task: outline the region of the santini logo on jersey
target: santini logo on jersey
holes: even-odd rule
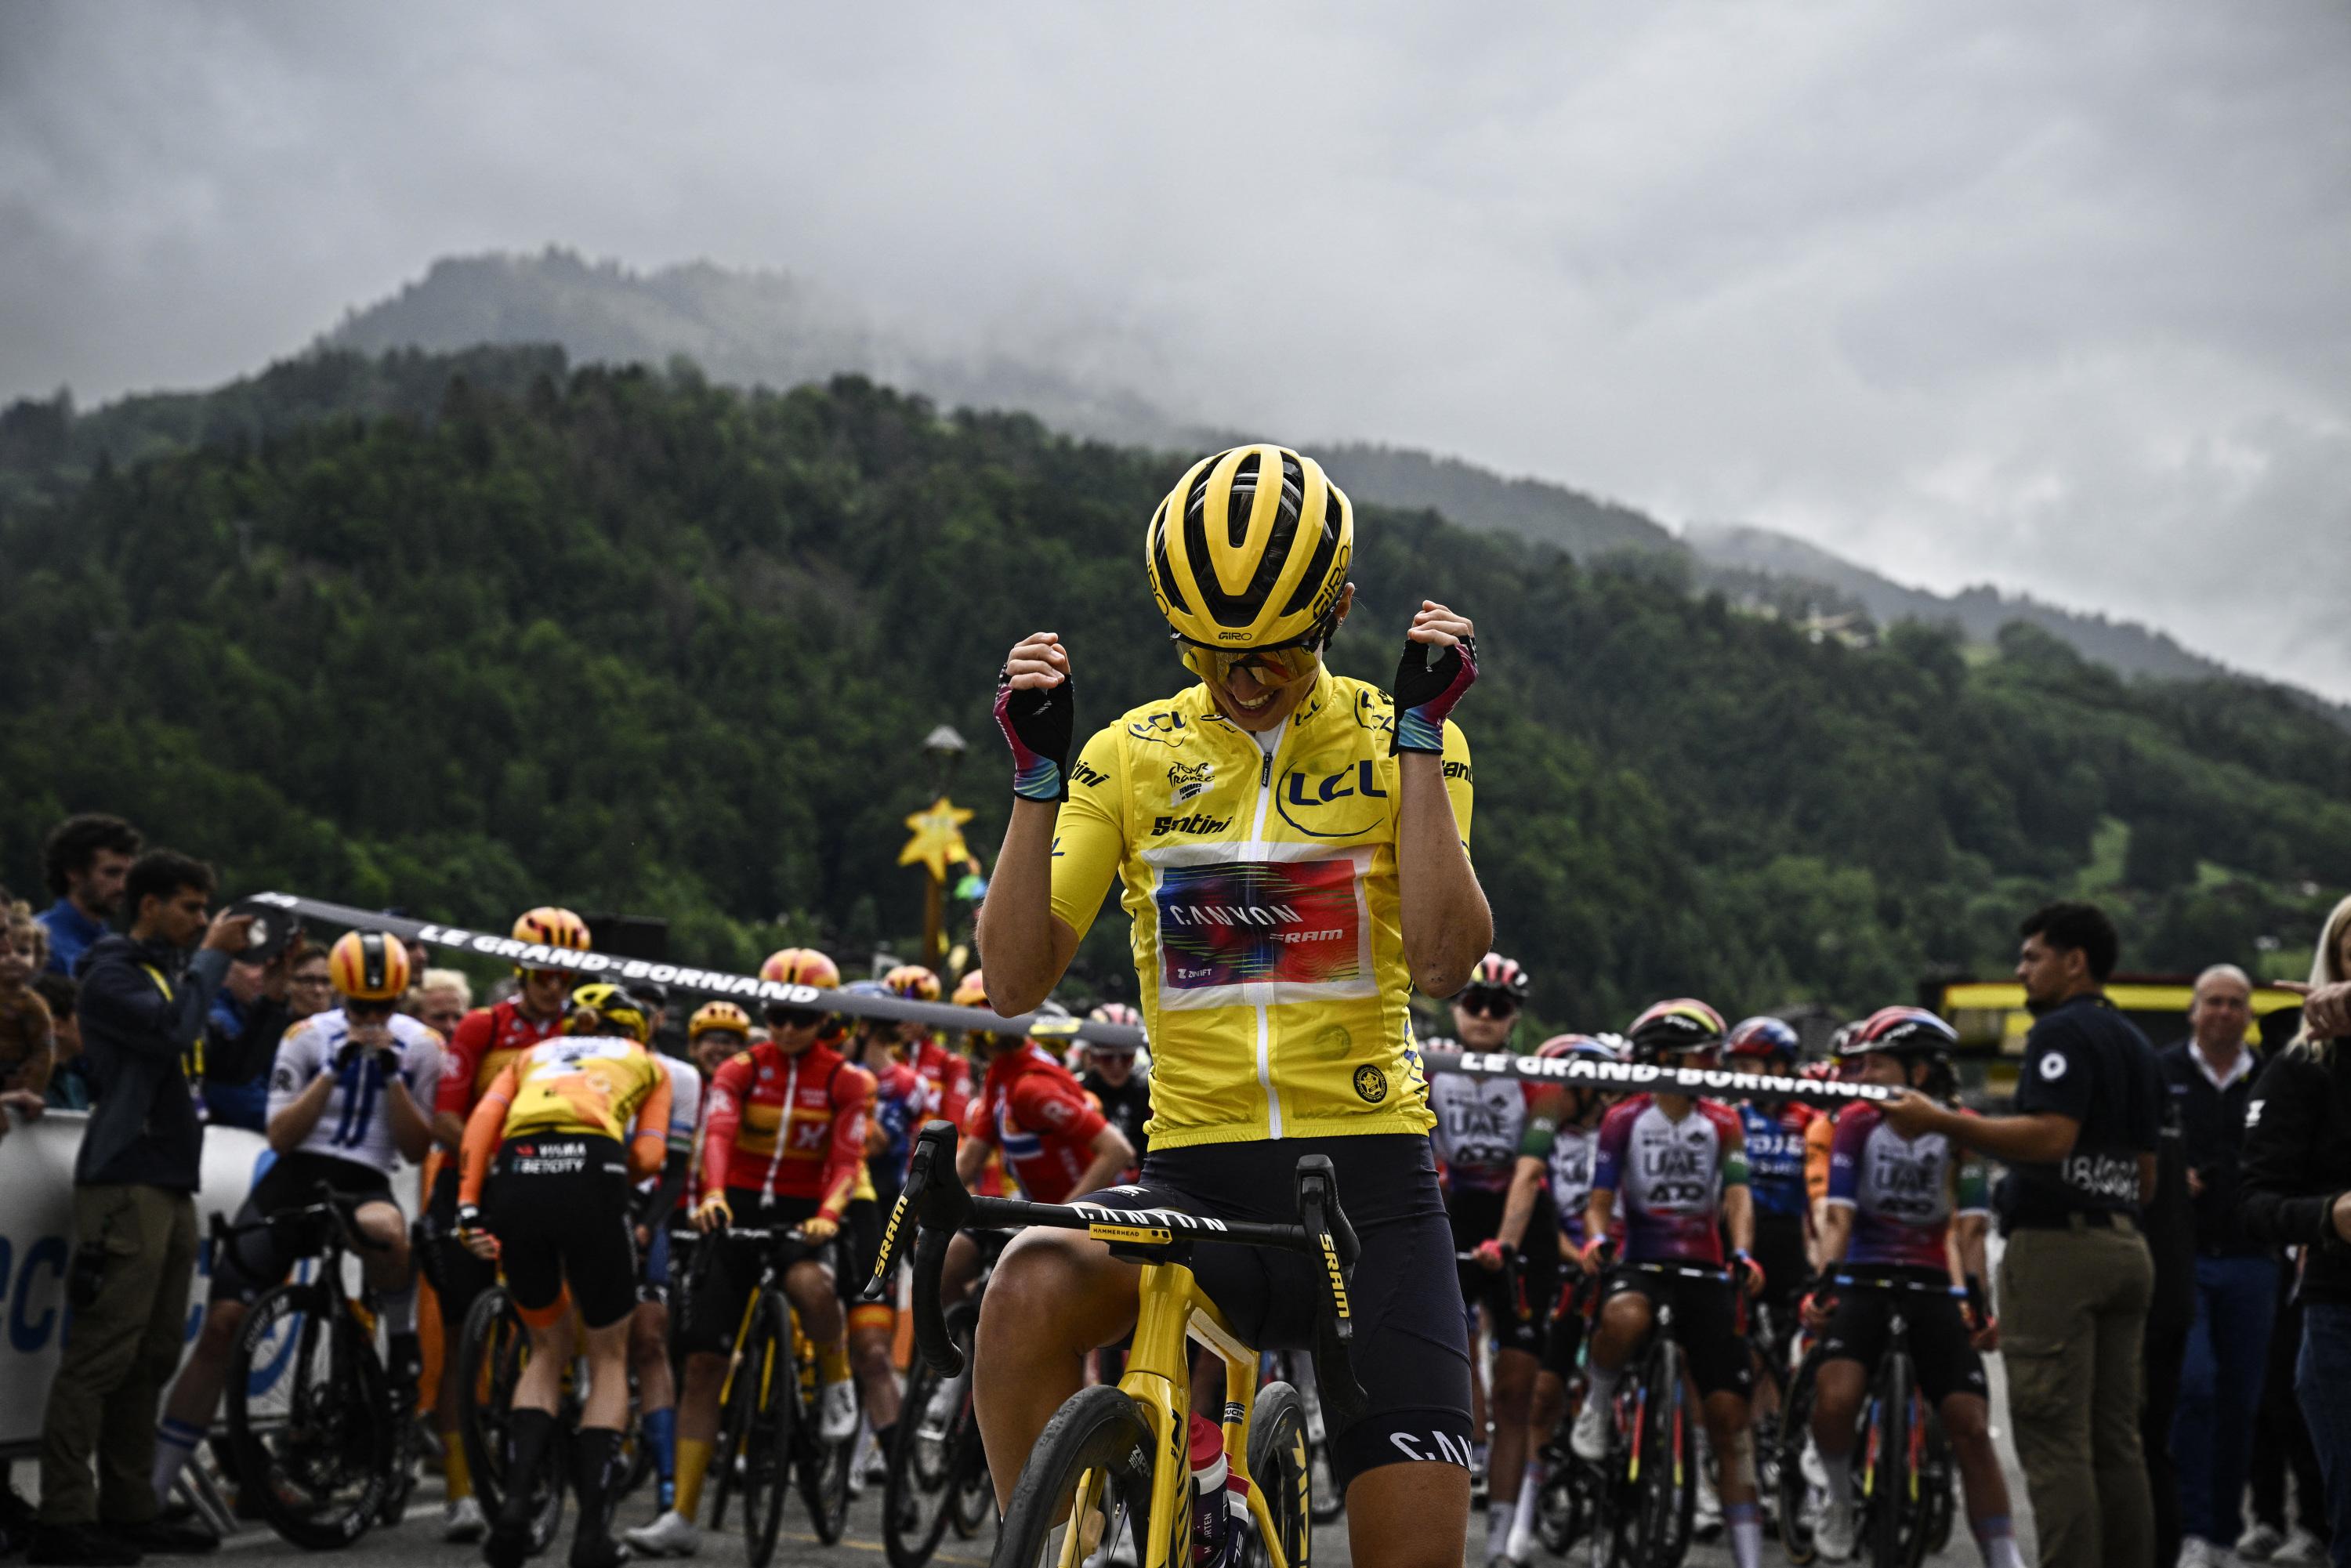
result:
[[[1205,835],[1224,831],[1231,826],[1231,818],[1219,819],[1197,812],[1184,816],[1158,815],[1155,819],[1150,836],[1162,836],[1173,833]]]

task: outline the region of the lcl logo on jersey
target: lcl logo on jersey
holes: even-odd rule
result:
[[[1378,784],[1375,762],[1365,758],[1330,774],[1317,774],[1303,769],[1290,771],[1277,795],[1276,806],[1284,821],[1302,833],[1320,838],[1352,838],[1377,827],[1385,809],[1369,802],[1386,800],[1390,793]]]

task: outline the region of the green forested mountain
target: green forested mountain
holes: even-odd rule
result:
[[[670,917],[681,953],[742,964],[789,931],[855,956],[918,927],[920,881],[893,859],[930,782],[920,739],[946,721],[975,742],[955,792],[980,811],[971,840],[991,856],[1008,792],[987,706],[1002,650],[1029,629],[1058,629],[1072,646],[1084,724],[1187,680],[1163,638],[1138,564],[1139,532],[1177,459],[1053,436],[1029,417],[955,414],[854,379],[780,394],[725,390],[686,371],[468,366],[419,414],[434,361],[393,359],[332,372],[396,386],[375,418],[183,410],[185,429],[230,431],[217,444],[89,468],[23,466],[0,498],[0,654],[16,678],[0,725],[0,880],[33,884],[39,831],[67,810],[111,809],[225,866],[233,882],[491,923],[547,896]],[[1356,612],[1332,653],[1336,668],[1384,682],[1410,611],[1427,595],[1475,615],[1488,673],[1460,713],[1478,757],[1477,855],[1506,945],[1535,970],[1545,1019],[1611,1025],[1654,994],[1693,989],[1744,1009],[1809,997],[1853,1009],[1906,998],[1927,972],[2003,966],[2015,915],[2048,893],[2094,886],[2122,906],[2129,965],[2163,967],[2304,950],[2328,898],[2351,880],[2351,737],[2274,692],[2229,682],[2126,684],[2038,630],[2012,627],[1989,660],[1915,625],[1866,652],[1823,644],[1672,583],[1450,525],[1431,513],[1363,508]],[[1081,961],[1106,991],[1129,989],[1117,918],[1102,920]]]

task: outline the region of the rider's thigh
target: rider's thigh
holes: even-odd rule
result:
[[[821,1305],[835,1301],[835,1287],[832,1273],[825,1265],[811,1260],[805,1260],[792,1265],[786,1272],[783,1282],[786,1294],[799,1312],[806,1313],[819,1310]]]
[[[1107,1244],[1076,1233],[1036,1228],[1021,1231],[1004,1249],[982,1302],[982,1332],[990,1335],[1031,1325],[1067,1339],[1082,1352],[1107,1343],[1131,1330],[1136,1320],[1140,1267],[1111,1258]]]

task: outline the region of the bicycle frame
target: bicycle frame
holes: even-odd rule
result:
[[[1138,1543],[1144,1568],[1183,1568],[1161,1559],[1192,1499],[1187,1436],[1192,1400],[1187,1344],[1196,1339],[1223,1361],[1226,1381],[1222,1424],[1228,1470],[1246,1482],[1249,1511],[1272,1568],[1290,1567],[1263,1490],[1249,1472],[1246,1446],[1257,1399],[1259,1359],[1199,1286],[1188,1260],[1195,1241],[1226,1242],[1301,1251],[1321,1260],[1325,1311],[1319,1319],[1315,1355],[1321,1393],[1341,1427],[1363,1409],[1364,1396],[1343,1354],[1352,1329],[1346,1281],[1357,1245],[1338,1203],[1327,1160],[1301,1161],[1301,1222],[1289,1225],[1192,1218],[1087,1203],[1052,1205],[970,1197],[954,1176],[955,1128],[934,1122],[921,1133],[908,1179],[889,1218],[867,1295],[883,1289],[900,1253],[900,1222],[910,1213],[919,1217],[914,1278],[915,1337],[926,1360],[950,1375],[960,1372],[965,1359],[946,1335],[938,1282],[947,1239],[961,1228],[1038,1225],[1079,1231],[1109,1244],[1113,1256],[1138,1264],[1137,1317],[1120,1391],[1133,1400],[1154,1437],[1153,1481],[1146,1536]],[[1062,1541],[1060,1568],[1078,1568],[1093,1545],[1074,1530]],[[1311,1520],[1311,1481],[1301,1466],[1299,1517]]]

